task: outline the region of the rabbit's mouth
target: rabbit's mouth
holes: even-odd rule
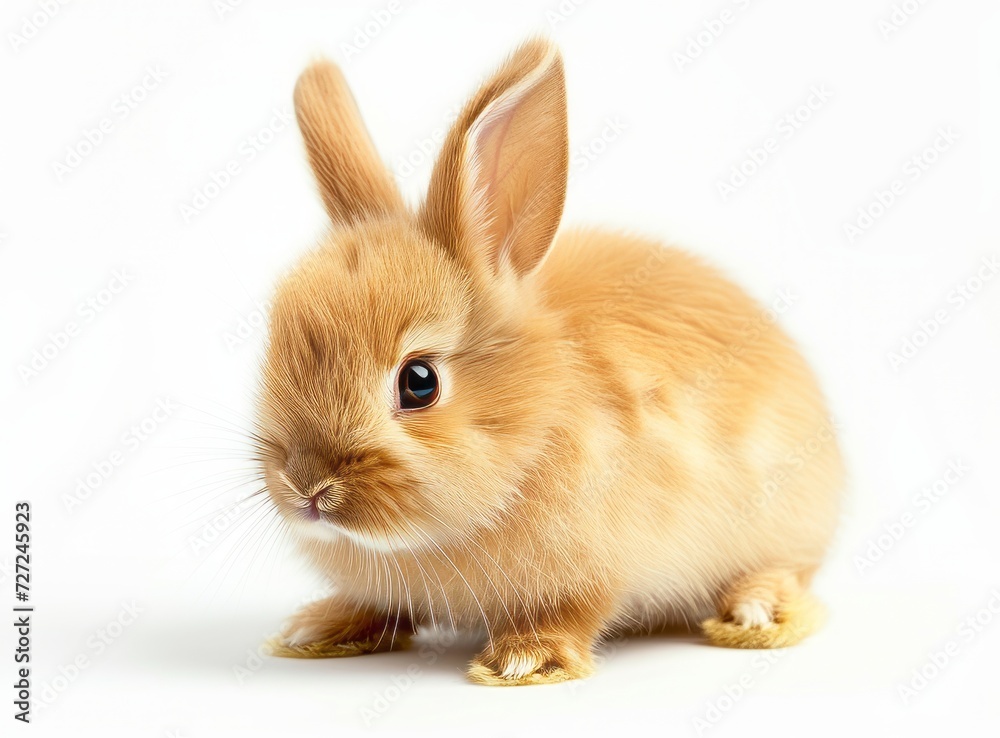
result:
[[[366,549],[384,552],[410,550],[421,547],[422,542],[407,532],[412,526],[404,523],[413,512],[398,508],[392,501],[393,496],[390,487],[373,479],[348,481],[341,478],[331,478],[305,489],[296,486],[284,472],[278,472],[279,478],[295,496],[291,499],[284,497],[285,516],[300,535],[328,542],[350,542]]]
[[[410,551],[423,547],[426,543],[399,535],[394,535],[368,530],[356,530],[335,521],[338,516],[319,513],[317,518],[300,516],[292,522],[293,529],[301,535],[310,539],[333,543],[350,543],[368,550],[386,553],[404,551]]]

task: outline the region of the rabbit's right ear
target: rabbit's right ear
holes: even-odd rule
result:
[[[294,91],[295,112],[305,143],[310,163],[317,180],[321,196],[327,211],[335,224],[349,224],[402,212],[405,206],[389,170],[383,163],[365,127],[347,83],[338,67],[325,59],[314,63],[300,75]]]
[[[534,270],[548,251],[561,218],[567,183],[568,159],[567,116],[562,60],[553,44],[537,38],[521,46],[468,103],[446,139],[432,176],[421,218],[428,232],[471,269],[489,273],[511,272],[520,278]]]

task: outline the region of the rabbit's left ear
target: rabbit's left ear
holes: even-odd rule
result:
[[[568,159],[567,117],[563,65],[556,47],[539,38],[525,44],[486,82],[468,104],[447,137],[432,175],[428,195],[421,216],[428,231],[472,269],[511,270],[520,277],[530,272],[541,262],[552,242],[562,215],[567,183]]]

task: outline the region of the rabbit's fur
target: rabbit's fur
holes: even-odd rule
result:
[[[410,212],[374,148],[339,69],[323,61],[305,70],[294,91],[297,116],[333,230],[281,283],[274,299],[260,405],[260,447],[270,496],[337,593],[297,614],[274,649],[285,656],[350,655],[403,646],[414,629],[433,625],[483,631],[487,644],[470,669],[471,679],[490,684],[537,683],[584,676],[592,670],[591,649],[601,635],[703,620],[710,639],[727,646],[765,647],[792,644],[817,625],[820,610],[805,590],[835,531],[843,475],[836,440],[812,372],[769,312],[699,259],[651,241],[615,233],[557,230],[565,197],[568,153],[562,58],[549,43],[536,39],[519,48],[469,102],[446,139],[422,208]],[[432,361],[440,379],[440,398],[432,407],[409,412],[397,408],[397,373],[402,361],[415,355]]]

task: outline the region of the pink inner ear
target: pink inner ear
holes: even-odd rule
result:
[[[494,259],[499,259],[503,249],[503,237],[513,228],[511,204],[502,198],[503,184],[516,164],[518,159],[503,161],[504,145],[525,96],[522,89],[504,99],[496,100],[484,111],[472,130],[471,141],[473,193],[475,212],[467,214],[471,218],[485,217],[484,230],[497,250],[494,254]]]
[[[496,185],[500,184],[510,171],[510,165],[502,174],[498,172],[503,144],[509,132],[520,100],[516,100],[498,110],[482,121],[481,125],[475,133],[474,151],[480,166],[477,175],[481,186],[496,190]]]
[[[526,50],[483,89],[474,101],[478,113],[465,130],[456,127],[452,133],[462,137],[451,144],[461,145],[457,155],[432,181],[432,196],[449,222],[432,224],[437,228],[448,230],[472,265],[519,277],[524,276],[538,265],[550,247],[560,219],[565,192],[568,157],[564,85],[560,60],[554,48],[531,48],[531,57]]]

